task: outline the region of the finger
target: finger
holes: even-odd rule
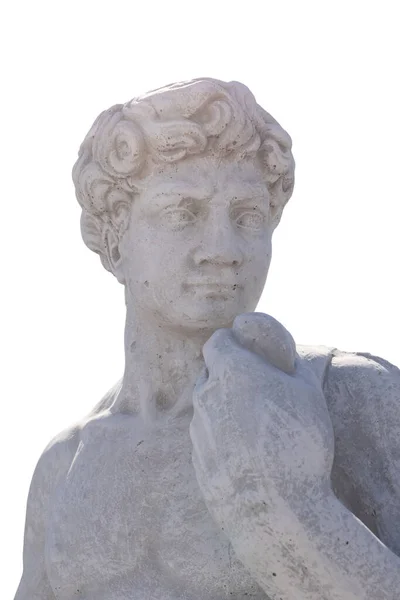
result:
[[[219,329],[213,333],[207,342],[203,345],[203,355],[206,366],[211,376],[216,367],[221,361],[225,357],[236,351],[237,342],[235,340],[231,329]]]
[[[277,320],[270,316],[262,313],[249,313],[236,316],[232,329],[239,343],[251,351],[256,353],[263,357],[271,364],[288,374],[293,374],[295,370],[296,346],[292,336]]]
[[[203,347],[203,354],[206,366],[209,372],[209,380],[211,381],[222,376],[225,371],[235,367],[243,366],[247,359],[253,362],[257,361],[257,357],[249,352],[246,348],[242,347],[234,335],[232,329],[219,329],[209,339]]]
[[[193,404],[195,411],[198,410],[202,411],[207,405],[208,409],[214,405],[218,404],[219,398],[218,392],[219,384],[218,378],[214,377],[213,378],[209,378],[207,373],[207,377],[198,380],[193,390],[192,399]]]
[[[193,458],[197,458],[199,467],[210,475],[216,470],[216,464],[215,462],[217,453],[210,416],[203,406],[199,406],[198,398],[194,398],[193,406],[194,408],[194,414],[189,429],[191,439],[193,447]]]
[[[204,420],[197,414],[195,414],[191,422],[189,429],[190,436],[193,448],[193,453],[197,458],[200,467],[205,471],[210,471],[215,467],[213,459],[213,455],[215,452],[215,448],[213,444],[210,444],[210,437],[208,434],[208,428],[204,426]]]
[[[194,395],[198,395],[203,389],[207,383],[208,382],[209,374],[208,370],[206,366],[204,366],[201,371],[199,376],[195,384],[193,393]]]

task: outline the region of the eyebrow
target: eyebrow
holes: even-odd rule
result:
[[[207,189],[194,183],[193,184],[183,181],[178,183],[177,182],[165,183],[153,187],[151,195],[153,199],[162,199],[164,197],[169,198],[173,196],[181,197],[183,199],[188,197],[200,200],[206,199],[211,197],[214,191],[210,185]]]
[[[193,183],[183,181],[178,183],[177,182],[165,183],[153,187],[151,195],[155,198],[174,195],[184,197],[191,197],[195,199],[206,199],[211,197],[214,193],[213,186],[207,186],[207,189],[203,186]],[[230,182],[227,187],[227,191],[231,190],[231,196],[235,199],[245,199],[249,197],[264,197],[268,195],[268,190],[266,184],[256,183],[246,183],[241,181],[239,182]]]
[[[268,189],[266,184],[254,183],[245,183],[242,181],[237,183],[233,182],[228,186],[226,191],[230,194],[234,202],[242,202],[246,200],[252,200],[256,199],[263,200],[268,200]]]
[[[203,186],[185,180],[178,182],[165,182],[151,187],[151,196],[145,210],[152,213],[166,207],[174,200],[178,205],[187,199],[191,199],[199,201],[210,199],[213,195],[214,189],[213,185]],[[266,184],[249,182],[242,181],[230,181],[224,195],[229,197],[229,201],[231,205],[238,205],[257,201],[261,203],[269,203],[269,199],[268,190]]]

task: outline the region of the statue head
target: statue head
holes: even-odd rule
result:
[[[272,234],[292,193],[294,182],[294,164],[289,136],[272,117],[257,104],[253,95],[244,85],[236,82],[227,83],[211,79],[199,79],[165,87],[106,110],[97,118],[82,144],[73,172],[77,198],[82,208],[81,229],[84,241],[89,248],[99,254],[102,264],[125,285],[127,302],[132,302],[136,310],[166,326],[177,329],[212,329],[229,325],[237,314],[254,310],[262,292],[270,264]]]

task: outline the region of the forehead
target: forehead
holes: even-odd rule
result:
[[[191,157],[179,162],[158,167],[146,183],[146,193],[171,190],[187,187],[201,189],[208,194],[229,189],[235,190],[244,189],[249,191],[253,189],[263,193],[267,193],[267,187],[260,167],[255,159],[247,159],[236,161],[223,160],[210,157]]]

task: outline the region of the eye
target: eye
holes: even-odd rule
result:
[[[264,215],[255,207],[252,209],[240,210],[237,215],[235,219],[237,226],[243,229],[254,231],[259,231],[262,229],[265,219]]]
[[[196,220],[196,215],[192,212],[186,208],[174,207],[167,207],[161,213],[163,221],[167,224],[173,227],[182,227]]]

